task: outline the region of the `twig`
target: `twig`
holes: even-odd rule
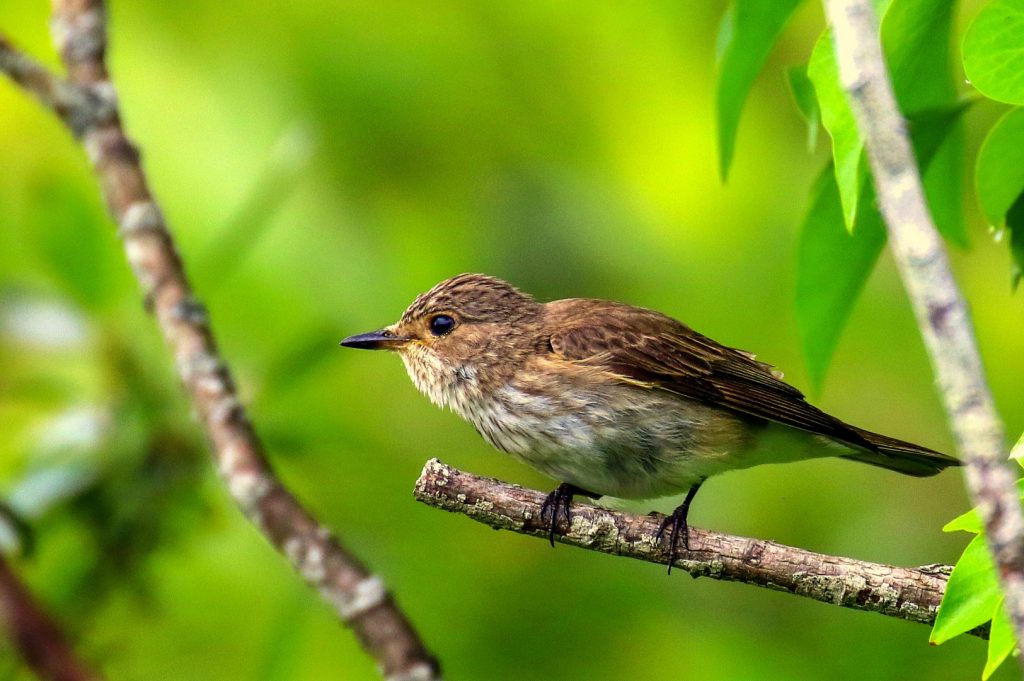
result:
[[[68,125],[73,131],[80,132],[93,123],[95,119],[109,115],[110,111],[102,102],[88,91],[57,78],[46,68],[27,55],[14,48],[4,36],[0,35],[0,70],[8,74],[13,80],[35,96],[41,103],[55,111]]]
[[[100,181],[109,212],[119,227],[128,261],[145,294],[146,301],[173,352],[178,372],[211,445],[218,469],[230,493],[245,514],[291,562],[297,571],[335,608],[341,620],[353,629],[365,649],[378,661],[385,679],[415,681],[440,678],[438,666],[379,578],[373,575],[304,509],[276,477],[237,394],[229,369],[219,354],[202,304],[195,299],[171,236],[141,168],[138,148],[127,138],[121,126],[115,88],[109,79],[104,59],[106,49],[105,14],[102,0],[53,0],[52,36],[70,76],[66,83],[13,48],[0,36],[0,68],[58,114],[81,141]]]
[[[840,77],[865,142],[881,211],[887,225],[893,253],[907,289],[938,380],[940,390],[965,465],[966,487],[984,522],[988,546],[996,564],[1018,642],[1024,641],[1024,521],[1012,473],[1006,465],[1004,432],[988,388],[966,305],[953,277],[943,245],[929,213],[915,159],[885,65],[880,42],[878,21],[869,0],[825,0],[826,12],[833,32]]]
[[[689,531],[690,551],[684,551],[674,564],[694,576],[747,583],[853,609],[863,610],[930,625],[943,595],[951,567],[940,565],[904,568],[815,553],[771,542],[716,533],[690,526]],[[545,494],[493,479],[475,476],[432,459],[427,462],[413,492],[422,503],[465,515],[496,529],[503,529],[547,539],[548,523],[540,521],[540,510]],[[659,514],[636,516],[587,504],[575,504],[572,509],[572,524],[567,529],[563,521],[555,537],[560,543],[666,565],[669,558],[662,543],[654,539],[663,517]],[[987,639],[988,631],[985,627],[970,632]]]
[[[61,628],[48,615],[0,555],[0,625],[7,630],[8,635],[27,665],[42,679],[50,681],[98,681],[101,677],[76,656]]]

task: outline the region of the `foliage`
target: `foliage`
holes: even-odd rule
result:
[[[801,0],[736,0],[728,6],[719,30],[717,94],[718,134],[720,169],[723,180],[727,177],[733,154],[740,115],[745,100],[774,43],[788,20],[799,4]]]
[[[1011,233],[1011,250],[1014,256],[1013,277],[1014,287],[1018,284],[1024,270],[1024,218],[1022,212],[1024,197],[1024,108],[1012,108],[992,127],[978,154],[975,177],[977,194],[984,216],[992,225],[1005,226]]]
[[[817,106],[810,104],[802,69],[788,71],[791,90],[813,138],[819,120],[832,138],[832,162],[812,188],[810,205],[803,224],[798,264],[797,310],[805,356],[813,384],[820,388],[843,327],[884,245],[885,234],[869,184],[861,136],[840,83],[831,38],[827,30],[818,39],[805,72],[815,89]],[[962,246],[967,242],[959,201],[964,148],[960,116],[967,104],[957,102],[950,48],[954,3],[938,0],[893,0],[876,3],[883,14],[881,37],[897,99],[909,122],[929,203],[938,228],[949,241]],[[952,522],[946,529],[964,529],[978,533],[956,564],[932,634],[932,643],[940,643],[992,620],[988,657],[982,677],[987,679],[1016,647],[980,525],[974,511]],[[991,127],[977,155],[974,186],[981,211],[1000,236],[1008,229],[1012,260],[1011,279],[1015,288],[1024,271],[1024,116],[1019,108],[1010,109]],[[963,36],[962,66],[976,89],[992,99],[1012,104],[1024,104],[1024,3],[1020,0],[993,0],[979,12]],[[720,83],[718,87],[743,87],[743,83]]]
[[[986,681],[1014,650],[1015,642],[1012,627],[1003,607],[1003,597],[999,589],[996,574],[976,512],[972,511],[946,525],[945,531],[964,529],[978,533],[968,545],[954,567],[948,584],[946,594],[939,609],[930,639],[933,644],[940,644],[990,622],[988,654],[982,677]]]
[[[1020,0],[993,0],[980,11],[965,34],[963,42],[963,54],[964,70],[974,86],[981,92],[992,99],[1016,105],[1024,104],[1024,49],[1024,3]]]
[[[415,504],[408,491],[423,462],[435,454],[468,469],[545,490],[552,482],[490,449],[468,426],[421,399],[394,358],[344,352],[338,339],[394,320],[415,294],[457,271],[490,271],[544,298],[595,295],[661,309],[723,342],[756,351],[800,386],[819,384],[833,351],[837,355],[821,406],[862,426],[950,451],[920,341],[890,269],[875,266],[883,238],[867,177],[861,177],[852,234],[846,227],[831,155],[804,149],[822,117],[806,66],[823,25],[816,3],[788,3],[788,20],[770,2],[734,8],[734,44],[715,45],[724,3],[347,3],[139,2],[111,2],[111,59],[129,132],[142,146],[146,168],[275,466],[287,484],[387,582],[454,678],[514,679],[566,668],[577,678],[791,678],[880,679],[967,677],[976,666],[980,642],[962,637],[936,650],[925,645],[926,629],[741,586],[667,577],[660,570],[495,533]],[[185,664],[196,679],[374,679],[377,673],[348,633],[227,501],[186,411],[165,349],[146,314],[81,152],[55,122],[17,89],[0,79],[0,447],[0,494],[32,529],[38,546],[16,565],[110,678],[165,678]],[[712,481],[694,510],[693,523],[821,550],[905,565],[953,561],[961,545],[933,529],[965,503],[955,474],[919,481],[847,462],[822,460],[756,468]],[[916,145],[936,148],[930,167],[954,244],[957,219],[977,247],[958,273],[970,293],[996,395],[1012,428],[1024,429],[1024,405],[1019,401],[1021,300],[997,289],[1005,253],[988,246],[969,202],[958,219],[952,166],[963,161],[959,125],[972,149],[996,106],[986,101],[959,111],[961,77],[948,60],[937,75],[942,40],[910,36],[915,16],[894,0],[885,20],[889,59],[904,61]],[[51,64],[44,2],[7,0],[2,29]],[[729,164],[726,105],[745,108]],[[779,74],[784,70],[809,126],[799,125]],[[745,11],[773,13],[762,31]],[[0,678],[27,678],[4,662]],[[636,507],[672,509],[672,498]],[[801,369],[801,339],[812,379]]]
[[[1015,288],[1024,274],[1024,117],[1020,108],[1014,107],[990,130],[978,155],[975,178],[976,191],[984,214],[998,235],[1002,236],[1004,228],[1010,232],[1008,240],[1013,258],[1012,281]],[[963,59],[965,72],[979,91],[995,100],[1019,106],[1024,104],[1024,3],[1020,0],[994,0],[983,8],[968,28],[963,41]]]

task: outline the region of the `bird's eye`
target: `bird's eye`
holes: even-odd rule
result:
[[[437,315],[430,320],[430,332],[435,336],[442,336],[447,334],[452,331],[456,324],[455,320],[451,316],[445,315]]]

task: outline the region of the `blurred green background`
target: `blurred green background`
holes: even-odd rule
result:
[[[980,673],[985,644],[971,638],[929,648],[928,628],[746,586],[716,582],[504,533],[416,504],[409,493],[424,461],[433,455],[458,467],[546,490],[554,483],[488,448],[469,425],[417,395],[396,357],[339,350],[338,339],[394,321],[415,294],[454,273],[479,270],[506,278],[541,298],[603,296],[663,310],[723,342],[755,351],[808,390],[793,307],[797,229],[810,185],[829,152],[824,144],[808,155],[804,128],[783,83],[782,67],[805,62],[822,23],[820,6],[807,2],[788,27],[747,104],[728,186],[717,178],[713,103],[715,38],[722,3],[506,3],[481,0],[262,3],[137,0],[111,3],[111,59],[129,132],[143,147],[144,163],[275,465],[290,488],[389,584],[452,679],[702,679],[848,679],[973,678]],[[35,549],[17,567],[110,679],[374,679],[374,666],[331,612],[237,512],[219,486],[152,321],[147,318],[82,153],[54,118],[4,80],[0,99],[0,493],[34,525]],[[690,516],[694,524],[868,560],[908,565],[955,561],[968,536],[941,534],[941,525],[968,507],[957,471],[922,481],[839,460],[752,469],[710,480]],[[854,311],[817,404],[859,425],[944,450],[953,450],[926,356],[893,265],[886,254]],[[968,197],[970,251],[954,253],[954,267],[971,305],[994,394],[1013,438],[1024,428],[1024,295],[1010,295],[1006,245],[994,243]],[[22,46],[55,66],[46,28],[48,6],[37,0],[4,0],[0,26]],[[968,148],[974,150],[999,107],[982,103],[967,115]],[[0,644],[0,678],[27,679],[5,641]],[[672,509],[673,498],[634,507]]]

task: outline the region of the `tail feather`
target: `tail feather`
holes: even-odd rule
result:
[[[842,458],[850,459],[913,476],[924,477],[935,475],[948,467],[961,465],[960,461],[948,455],[917,445],[857,428],[851,428],[871,446],[873,450],[856,449],[843,454]]]

